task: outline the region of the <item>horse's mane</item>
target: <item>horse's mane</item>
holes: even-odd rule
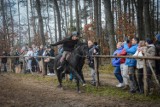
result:
[[[78,42],[77,44],[78,46],[87,45],[87,43],[85,42]]]

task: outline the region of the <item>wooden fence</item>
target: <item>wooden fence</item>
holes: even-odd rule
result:
[[[129,58],[138,59],[142,59],[143,61],[143,68],[144,82],[144,93],[146,97],[148,94],[148,90],[147,77],[146,64],[147,60],[149,64],[149,68],[150,67],[154,78],[158,87],[160,88],[160,85],[159,80],[158,80],[154,70],[151,65],[149,61],[148,60],[160,60],[160,57],[148,57],[142,56],[144,57],[134,56],[117,56],[103,55],[97,55],[93,56],[94,58],[95,70],[97,75],[97,79],[96,86],[98,87],[100,85],[99,74],[99,70],[97,60],[98,62],[98,58]]]
[[[144,79],[144,93],[147,97],[148,93],[148,89],[147,78],[146,63],[148,60],[160,60],[160,57],[148,57],[142,56],[144,57],[132,56],[119,56],[103,55],[95,55],[92,57],[94,57],[94,61],[95,63],[94,64],[97,77],[96,86],[98,87],[100,84],[99,72],[99,68],[98,59],[101,58],[110,58],[108,59],[113,58],[131,58],[138,59],[142,59],[144,64],[143,70],[144,72],[143,71]],[[46,58],[55,59],[55,57],[39,56],[37,57],[42,59],[42,66],[43,64],[42,72],[42,76],[46,75],[46,73],[44,69],[44,61],[43,59]],[[160,85],[159,80],[158,80],[153,68],[152,67],[150,63],[149,64],[149,65],[151,69],[152,73],[158,87],[160,87]],[[25,56],[0,56],[0,59],[5,57],[10,58],[8,59],[17,58],[23,58],[23,63],[26,63],[24,62],[25,60]],[[10,69],[12,64],[11,60],[10,60],[9,65]],[[23,70],[25,70],[25,67],[23,67]]]

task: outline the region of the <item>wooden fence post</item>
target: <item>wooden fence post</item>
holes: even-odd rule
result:
[[[99,75],[98,66],[97,59],[98,58],[94,57],[94,67],[96,74],[97,77],[96,82],[96,83],[97,88],[100,84],[99,79]]]
[[[152,72],[154,78],[158,86],[159,88],[160,86],[159,80],[158,80],[154,70],[149,60],[148,59],[149,66]]]
[[[23,73],[25,73],[26,69],[25,58],[24,56],[23,58]]]
[[[42,76],[44,76],[46,74],[44,65],[44,61],[42,57],[41,59],[42,63]]]
[[[12,58],[9,58],[9,66],[10,72],[14,72],[12,70]]]
[[[147,75],[146,63],[146,59],[143,59],[143,67],[144,65],[143,69],[144,81],[144,93],[146,97],[148,94],[148,88]]]

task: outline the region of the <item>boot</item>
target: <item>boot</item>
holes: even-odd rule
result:
[[[66,60],[63,61],[63,63],[62,61],[59,67],[57,67],[57,70],[59,70],[63,68],[66,63]]]

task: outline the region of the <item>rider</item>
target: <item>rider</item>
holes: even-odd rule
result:
[[[71,36],[68,37],[54,44],[51,44],[51,46],[56,46],[62,44],[63,46],[63,52],[62,56],[60,60],[61,64],[57,69],[60,69],[65,65],[66,61],[70,55],[72,51],[73,51],[75,46],[78,42],[79,38],[79,34],[80,36],[79,32],[75,31],[73,32],[72,32]]]

